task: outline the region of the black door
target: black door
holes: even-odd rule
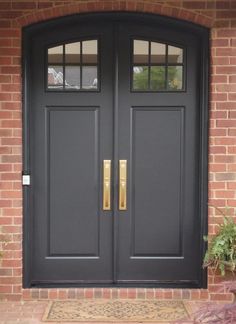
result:
[[[30,107],[29,116],[29,168],[31,176],[28,205],[31,219],[28,239],[31,244],[30,265],[28,269],[30,285],[57,284],[162,284],[196,286],[201,285],[201,227],[199,187],[201,183],[200,120],[201,114],[199,95],[200,40],[194,34],[171,27],[127,21],[110,19],[79,21],[75,19],[56,25],[52,28],[46,27],[28,37],[28,73],[27,96]]]

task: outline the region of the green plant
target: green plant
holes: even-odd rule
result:
[[[236,268],[236,224],[233,218],[228,216],[218,208],[213,206],[217,210],[222,214],[224,219],[223,224],[219,225],[219,229],[218,233],[211,238],[205,237],[204,238],[208,243],[208,248],[204,258],[203,267],[211,266],[215,271],[219,269],[222,276],[226,276],[225,275],[226,270],[229,270],[233,272]]]

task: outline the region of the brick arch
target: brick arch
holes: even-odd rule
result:
[[[91,12],[122,11],[133,12],[152,13],[175,18],[193,22],[194,23],[207,27],[213,27],[214,19],[199,13],[184,9],[164,4],[149,2],[146,0],[126,0],[122,1],[112,0],[108,2],[107,0],[102,0],[98,2],[96,1],[79,3],[53,7],[41,10],[37,10],[26,15],[20,17],[15,20],[16,25],[22,27],[31,24],[50,19],[73,14]]]

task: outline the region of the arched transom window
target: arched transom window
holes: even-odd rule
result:
[[[48,67],[47,90],[58,90],[95,91],[99,89],[98,56],[98,39],[93,39],[91,40],[87,40],[70,43],[48,48],[47,53]]]
[[[138,39],[133,39],[133,51],[132,74],[132,91],[181,91],[184,87],[184,52],[183,48],[177,47],[163,43]]]

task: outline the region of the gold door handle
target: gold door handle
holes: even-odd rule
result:
[[[104,160],[103,163],[103,210],[110,210],[111,208],[110,198],[111,196],[111,160]]]
[[[119,163],[119,210],[126,210],[127,208],[127,160],[120,160]]]

